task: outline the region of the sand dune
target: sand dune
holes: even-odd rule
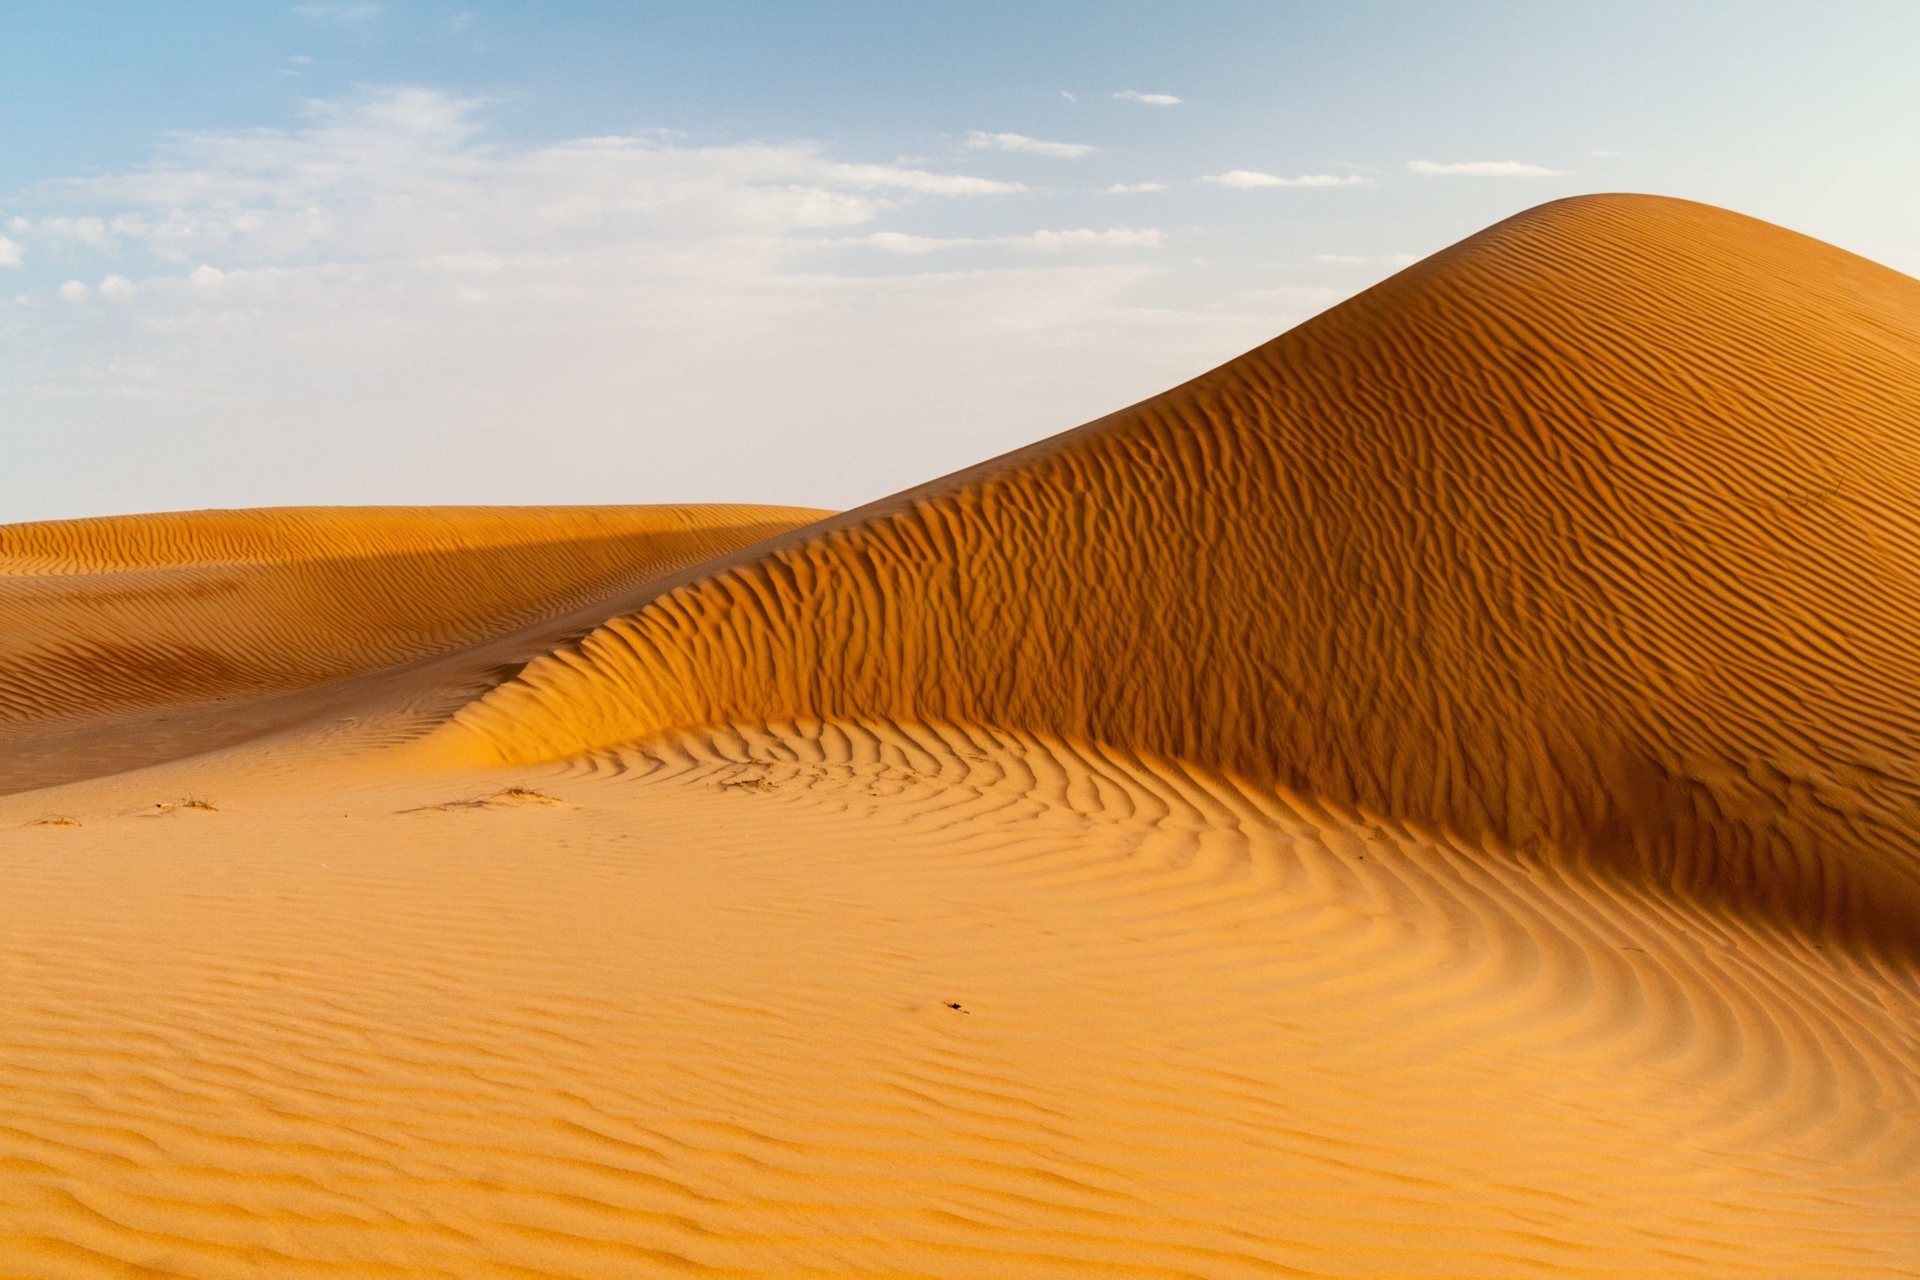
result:
[[[749,508],[499,512],[226,513],[0,528],[8,742],[55,761],[0,764],[0,1270],[26,1276],[1148,1276],[1920,1276],[1920,863],[1914,856],[1920,284],[1778,228],[1680,201],[1609,196],[1553,203],[1496,226],[1191,384],[1042,444],[845,516]]]
[[[1761,902],[1836,940],[1900,933],[1920,919],[1920,664],[1920,283],[1805,237],[1706,206],[1642,196],[1558,201],[1499,224],[1194,382],[1048,442],[849,515],[776,551],[689,584],[530,669],[458,719],[474,760],[537,761],[696,725],[815,717],[1002,725],[1137,748],[1516,849],[1581,853],[1688,892]]]

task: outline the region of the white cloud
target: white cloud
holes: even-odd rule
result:
[[[292,11],[297,15],[317,20],[347,23],[368,21],[381,15],[384,6],[377,3],[345,2],[338,0],[309,0],[309,2],[294,5]]]
[[[1130,101],[1159,106],[1179,105],[1184,101],[1180,98],[1169,94],[1159,93],[1145,93],[1130,89],[1116,93],[1112,96],[1117,100]]]
[[[1239,353],[1342,295],[1259,291],[1187,278],[1161,258],[1172,237],[1154,227],[1009,228],[1017,186],[903,161],[868,164],[806,144],[686,146],[661,135],[593,137],[528,148],[490,138],[478,103],[418,88],[311,104],[299,127],[174,134],[147,164],[4,194],[35,212],[25,231],[8,231],[30,257],[44,244],[116,305],[68,307],[56,324],[18,310],[0,346],[0,418],[36,451],[0,470],[0,509],[15,519],[115,510],[312,502],[783,501],[851,505],[1105,413]],[[79,238],[83,218],[101,227],[97,245]]]
[[[1123,194],[1164,192],[1168,190],[1168,184],[1157,182],[1143,182],[1133,184],[1117,183],[1103,189],[1103,194]]]
[[[1355,175],[1340,176],[1323,174],[1313,174],[1290,178],[1237,168],[1221,174],[1202,176],[1199,181],[1236,188],[1300,187],[1319,188],[1370,184],[1371,180],[1363,176]]]
[[[1013,152],[1025,152],[1065,158],[1078,158],[1092,153],[1096,148],[1090,145],[1053,142],[1044,141],[1013,133],[992,133],[973,131],[967,135],[966,145],[967,149],[995,149]]]
[[[20,267],[23,263],[23,252],[20,245],[7,237],[0,236],[0,267]]]
[[[1616,158],[1626,155],[1623,151],[1615,150],[1595,150],[1588,153],[1591,157]]]
[[[1016,194],[1022,184],[903,166],[837,162],[804,145],[680,148],[657,137],[598,137],[516,152],[477,146],[479,102],[408,88],[308,106],[308,128],[183,135],[154,163],[128,172],[45,184],[39,195],[48,201],[121,208],[109,225],[96,215],[41,219],[37,231],[99,244],[106,230],[138,240],[160,263],[287,266],[341,259],[391,262],[453,252],[466,240],[522,249],[538,244],[581,253],[604,241],[771,235],[857,225],[914,198]]]
[[[1422,160],[1408,161],[1406,168],[1413,173],[1425,176],[1452,176],[1523,177],[1565,176],[1565,171],[1512,161],[1488,161],[1449,163],[1438,163]]]
[[[1039,231],[1023,234],[985,237],[926,237],[887,232],[877,233],[854,241],[896,253],[915,254],[962,247],[990,246],[1055,253],[1074,248],[1159,248],[1164,242],[1164,233],[1157,229],[1114,228],[1103,231],[1082,228],[1068,231]]]
[[[88,294],[88,287],[82,282],[70,280],[62,284],[59,288],[59,295],[65,300],[71,302],[78,302],[84,300]]]
[[[1328,265],[1354,266],[1361,265],[1383,265],[1395,268],[1402,268],[1419,260],[1420,255],[1401,253],[1373,256],[1319,253],[1311,256],[1311,261]]]
[[[969,195],[1012,193],[1026,190],[1022,184],[958,175],[932,173],[888,165],[834,164],[823,170],[821,176],[826,182],[863,189],[894,188],[935,195]]]
[[[1065,90],[1060,91],[1062,97],[1071,103],[1078,103],[1078,97],[1073,93]]]
[[[1158,248],[1164,243],[1164,233],[1157,229],[1138,229],[1118,228],[1100,231],[1085,228],[1067,231],[1037,231],[1027,236],[1010,238],[1016,247],[1027,247],[1048,252],[1057,252],[1068,248],[1089,247],[1118,248]]]

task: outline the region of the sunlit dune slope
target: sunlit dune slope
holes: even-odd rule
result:
[[[732,505],[590,508],[311,508],[173,513],[0,526],[0,722],[27,723],[205,699],[251,696],[297,688],[446,651],[786,531],[825,513]]]
[[[1920,692],[1920,282],[1778,227],[1693,203],[1642,196],[1598,196],[1550,203],[1493,226],[1208,375],[1080,429],[859,511],[689,582],[546,658],[462,713],[434,747],[473,762],[554,759],[693,725],[821,719],[999,725],[1189,760],[1296,793],[1544,856],[1589,858],[1688,893],[1764,904],[1821,933],[1886,940],[1920,915],[1916,759]]]

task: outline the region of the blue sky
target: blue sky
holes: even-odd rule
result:
[[[566,4],[344,3],[10,4],[0,22],[0,438],[0,520],[207,506],[358,502],[762,501],[849,506],[1076,424],[1203,371],[1472,231],[1535,203],[1581,191],[1644,190],[1704,200],[1794,227],[1910,272],[1920,272],[1920,7],[1907,4]]]

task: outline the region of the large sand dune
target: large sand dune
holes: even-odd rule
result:
[[[0,815],[0,1276],[1247,1275],[1920,1275],[1920,814],[1915,807],[1920,631],[1920,283],[1777,228],[1681,201],[1609,196],[1549,204],[1490,229],[1215,372],[1077,431],[845,516],[746,509],[160,516],[0,530],[6,731],[59,767],[18,765]]]
[[[1804,237],[1702,205],[1620,196],[1556,202],[1485,231],[1216,371],[1110,418],[860,512],[679,590],[545,661],[459,718],[492,759],[550,759],[688,726],[807,717],[1002,725],[1126,745],[1514,848],[1582,851],[1687,891],[1758,899],[1851,939],[1920,921],[1920,364],[1920,283]]]

